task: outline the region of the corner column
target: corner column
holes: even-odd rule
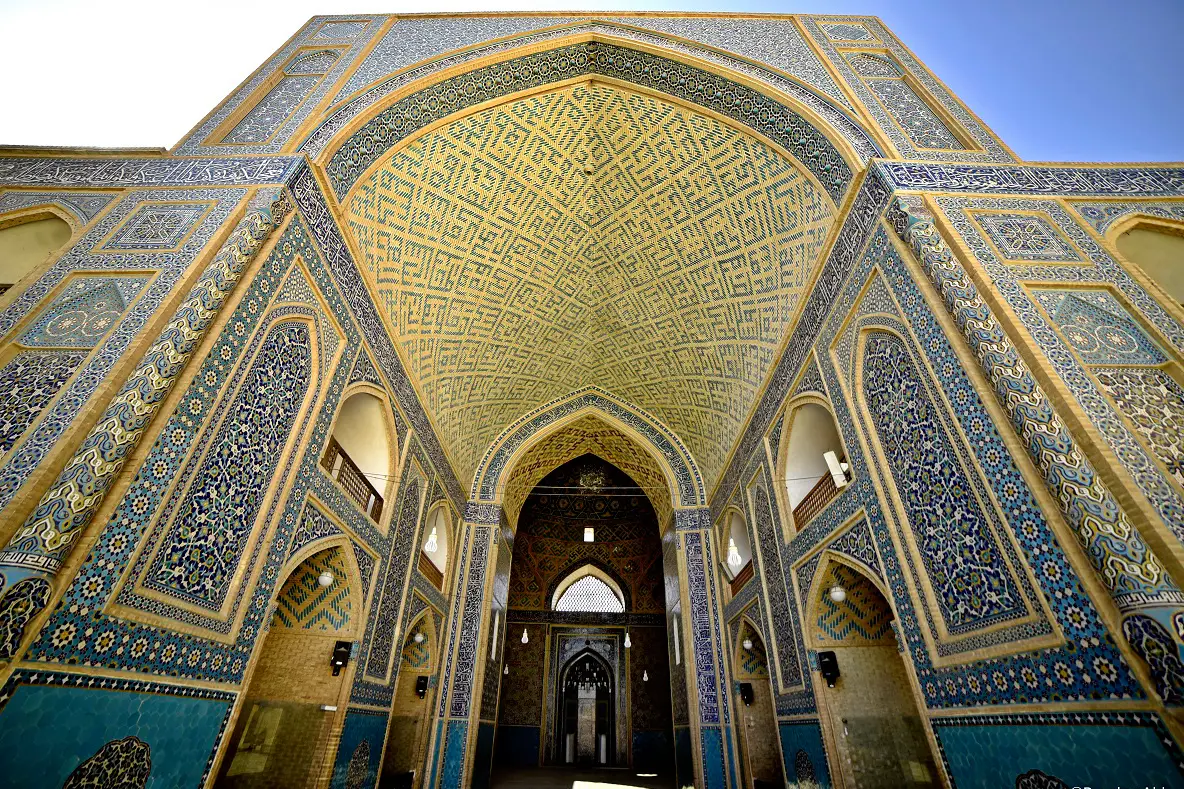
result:
[[[716,573],[718,567],[711,538],[711,518],[709,509],[704,507],[675,511],[674,534],[680,602],[675,608],[683,611],[677,636],[688,648],[679,650],[685,671],[695,786],[716,789],[739,786],[736,768],[737,750],[730,706],[729,681],[723,634],[724,630]],[[685,783],[685,776],[678,775],[680,785]],[[672,607],[668,598],[668,611]]]
[[[886,217],[902,240],[909,245],[971,348],[1037,469],[1119,611],[1123,636],[1148,668],[1157,693],[1166,705],[1184,705],[1184,596],[1079,448],[998,321],[928,215],[897,197],[891,203]]]
[[[52,596],[54,583],[81,535],[157,413],[212,321],[249,264],[291,209],[286,192],[270,193],[236,227],[169,322],[40,501],[36,509],[0,551],[0,661],[10,660],[18,655],[30,623],[46,608]]]
[[[493,726],[496,710],[500,662],[503,647],[504,609],[498,620],[498,659],[490,662],[487,648],[493,624],[492,611],[497,604],[498,578],[504,574],[508,580],[511,544],[501,533],[499,506],[469,503],[463,527],[463,548],[451,613],[445,666],[427,766],[428,774],[423,786],[433,789],[456,789],[487,786],[491,767]]]

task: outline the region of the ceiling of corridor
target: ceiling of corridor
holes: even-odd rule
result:
[[[544,403],[585,385],[598,385],[650,412],[677,433],[694,455],[710,489],[737,436],[815,264],[835,209],[791,159],[743,131],[678,105],[602,83],[586,82],[487,109],[436,129],[390,154],[345,200],[348,217],[411,371],[464,484],[485,448],[511,421]]]

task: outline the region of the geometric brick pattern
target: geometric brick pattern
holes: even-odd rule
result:
[[[309,557],[292,572],[277,597],[275,619],[286,628],[330,632],[347,630],[351,625],[352,608],[351,597],[352,578],[341,550],[336,546]],[[329,572],[335,581],[328,587],[321,586],[318,579],[323,572]]]
[[[1080,254],[1044,219],[1030,215],[1001,213],[997,214],[982,214],[975,216],[978,222],[1005,258],[1012,260],[1054,262],[1083,262]]]
[[[177,248],[197,221],[206,214],[210,207],[208,203],[199,204],[187,203],[149,203],[142,206],[109,237],[99,250],[106,251],[165,251]]]
[[[438,430],[463,479],[472,475],[480,451],[512,420],[549,400],[593,383],[646,408],[685,440],[694,456],[715,465],[703,471],[708,488],[734,440],[828,231],[833,209],[792,162],[763,143],[713,119],[649,97],[595,83],[567,88],[484,111],[455,122],[401,148],[347,200],[349,220]]]
[[[962,145],[924,99],[919,96],[905,78],[903,73],[896,64],[882,56],[865,53],[852,53],[847,55],[847,59],[854,71],[882,103],[884,107],[914,144],[920,148],[949,149],[962,149]]]
[[[892,614],[882,595],[864,575],[841,563],[832,562],[828,574],[819,587],[819,598],[816,624],[828,641],[841,641],[844,646],[859,644],[888,643],[895,644],[891,622]],[[846,589],[847,595],[841,603],[833,601],[828,591],[836,585]]]

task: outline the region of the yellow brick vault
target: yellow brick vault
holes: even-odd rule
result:
[[[470,479],[481,452],[508,423],[537,406],[587,384],[601,386],[655,414],[688,443],[710,488],[727,458],[826,237],[835,209],[791,158],[735,128],[677,105],[606,84],[589,81],[485,110],[424,135],[380,163],[346,201],[348,215],[416,381],[463,479]]]

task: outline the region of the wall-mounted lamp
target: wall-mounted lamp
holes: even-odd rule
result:
[[[434,553],[438,547],[438,537],[437,528],[433,526],[427,540],[424,545],[424,550],[429,553]]]
[[[418,632],[414,634],[412,639],[415,644],[422,644],[425,639],[424,633]]]
[[[632,647],[630,635],[628,631],[626,631],[624,641],[624,647],[628,649]]]
[[[649,677],[648,676],[648,670],[643,670],[643,681],[648,682]]]
[[[833,480],[837,488],[843,488],[848,484],[849,480],[848,475],[849,465],[845,462],[840,462],[835,451],[826,451],[823,456]]]
[[[525,644],[529,643],[529,639],[527,629],[524,627],[523,633],[521,639],[521,643]]]
[[[594,534],[594,527],[585,527],[584,532],[583,541],[588,543],[592,543],[595,539]]]
[[[843,602],[847,596],[846,590],[840,585],[836,584],[829,589],[829,596],[831,600],[837,603]]]
[[[507,675],[510,673],[508,664],[504,666],[503,675]]]
[[[729,536],[727,552],[727,563],[732,567],[737,569],[741,567],[742,561],[737,545],[735,543],[734,538],[730,537]]]
[[[321,587],[328,587],[332,585],[335,579],[333,574],[330,571],[326,570],[319,575],[317,580]]]
[[[334,647],[331,658],[331,664],[333,671],[333,676],[338,676],[340,672],[348,663],[352,650],[352,643],[349,641],[338,640]]]
[[[745,650],[751,650],[753,646],[752,639],[746,638],[742,641],[742,645]]]

